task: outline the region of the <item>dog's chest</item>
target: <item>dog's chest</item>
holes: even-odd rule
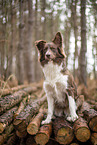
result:
[[[68,76],[67,75],[63,75],[61,72],[62,68],[62,65],[58,66],[60,65],[54,64],[52,63],[54,62],[50,62],[43,67],[43,72],[46,80],[52,87],[56,87],[56,83],[62,84],[60,85],[62,86],[63,84],[64,88],[67,88],[68,84]]]

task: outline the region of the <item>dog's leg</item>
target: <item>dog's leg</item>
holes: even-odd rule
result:
[[[72,96],[68,96],[69,106],[70,113],[70,117],[67,117],[68,122],[69,121],[73,121],[74,122],[78,117],[78,115],[76,113],[76,109],[77,109],[75,101],[73,97]]]
[[[54,88],[51,86],[46,82],[44,82],[44,89],[46,93],[47,97],[48,107],[48,112],[46,120],[42,121],[42,124],[46,124],[50,123],[52,118],[53,118],[54,106],[54,101],[53,97],[54,93]]]

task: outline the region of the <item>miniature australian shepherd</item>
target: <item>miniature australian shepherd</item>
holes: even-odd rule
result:
[[[39,53],[39,59],[45,78],[45,80],[43,86],[47,97],[48,107],[48,112],[47,117],[43,122],[42,120],[42,124],[46,124],[50,123],[54,115],[62,117],[61,116],[65,115],[65,116],[68,121],[72,121],[74,122],[78,117],[77,113],[76,112],[77,108],[76,106],[75,99],[77,96],[77,91],[75,83],[73,77],[70,73],[66,67],[66,56],[63,50],[62,43],[62,37],[60,32],[57,32],[52,42],[48,43],[46,41],[42,40],[36,41],[35,43]]]

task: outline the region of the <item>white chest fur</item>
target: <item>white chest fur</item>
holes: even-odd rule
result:
[[[52,63],[54,62],[50,62],[47,64],[42,68],[43,70],[44,75],[46,80],[51,86],[55,87],[56,82],[58,82],[64,85],[65,88],[67,88],[68,82],[67,84],[68,76],[67,75],[63,75],[61,72],[62,68],[62,65],[59,66],[59,65]]]

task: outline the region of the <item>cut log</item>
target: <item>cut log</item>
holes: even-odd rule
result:
[[[92,132],[91,137],[90,139],[93,145],[97,145],[97,133],[93,133]]]
[[[56,141],[60,143],[61,144],[65,144],[63,145],[67,144],[70,144],[72,141],[74,137],[73,130],[73,128],[70,123],[69,123],[64,119],[66,118],[61,117],[63,118],[59,118],[55,119],[55,121],[53,123],[54,132]]]
[[[74,122],[74,127],[73,125],[75,135],[78,141],[79,140],[81,142],[86,142],[90,137],[90,131],[86,121],[82,118],[77,118],[79,119]]]
[[[14,128],[12,124],[11,125],[7,127],[4,134],[0,135],[0,145],[3,145],[4,143],[7,139],[9,135],[13,130]]]
[[[14,118],[20,114],[20,112],[22,112],[26,105],[28,98],[29,97],[25,97],[22,102],[21,102],[19,107],[17,111],[15,112],[14,117]]]
[[[91,130],[97,132],[97,111],[93,110],[95,109],[89,109],[91,110],[87,110],[83,111],[84,114],[84,118],[88,121],[89,126]]]
[[[16,130],[18,130],[20,132],[24,132],[26,130],[29,123],[33,115],[34,115],[39,112],[39,109],[42,104],[46,101],[46,96],[42,97],[44,98],[38,99],[37,100],[33,102],[29,102],[31,103],[25,107],[27,108],[23,109],[25,110],[21,112],[16,118],[13,123]]]
[[[52,124],[48,124],[46,125],[42,125],[44,126],[40,127],[40,129],[36,136],[35,135],[35,140],[37,144],[44,145],[49,141],[52,131]]]
[[[15,111],[16,111],[18,107],[15,107],[11,109],[7,111],[7,112],[0,116],[0,133],[2,133],[6,127],[10,124],[14,117],[13,118]]]
[[[16,134],[17,133],[12,133],[9,138],[7,142],[7,145],[16,145],[17,140],[19,139]]]
[[[38,131],[40,126],[41,120],[42,120],[44,115],[44,111],[41,112],[40,111],[34,119],[32,117],[32,119],[27,128],[27,132],[31,135],[35,135]]]
[[[27,85],[21,85],[11,88],[7,89],[3,88],[5,89],[0,89],[0,96],[4,96],[10,94],[11,94],[21,89],[27,88],[28,87],[33,85],[31,84]],[[33,86],[33,88],[34,88],[34,87]]]
[[[11,108],[20,102],[23,98],[24,97],[30,93],[32,93],[32,92],[37,90],[37,88],[32,89],[34,88],[33,87],[29,87],[27,88],[23,88],[25,89],[16,92],[12,95],[6,96],[2,98],[0,98],[0,114],[1,114],[7,110]]]
[[[16,135],[20,138],[23,138],[27,136],[27,131],[21,132],[20,133],[17,129],[16,131]]]
[[[34,139],[34,136],[28,136],[27,140],[26,141],[26,145],[37,145],[37,144]]]

